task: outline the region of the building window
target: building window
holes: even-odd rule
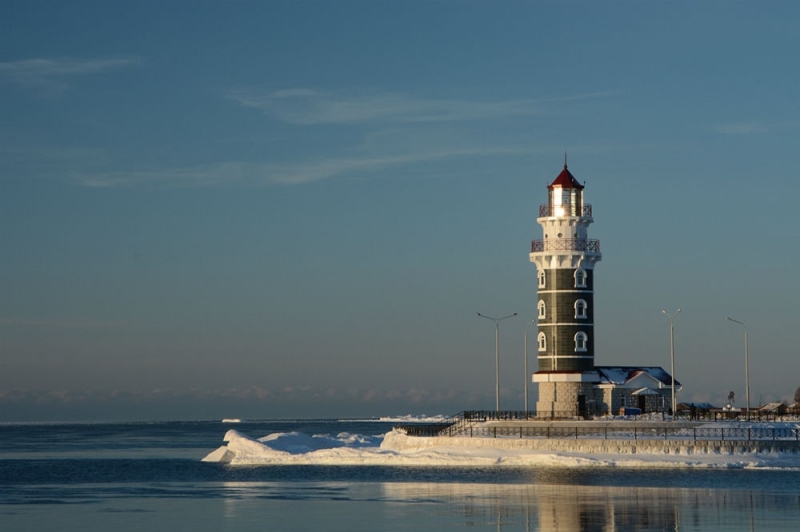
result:
[[[575,313],[574,317],[578,319],[587,319],[587,312],[588,306],[585,300],[580,299],[575,302],[574,307],[575,309]]]
[[[583,352],[587,351],[587,347],[588,337],[585,332],[577,332],[574,338],[575,342],[575,352]]]
[[[538,287],[541,288],[545,288],[546,282],[545,270],[539,270],[538,273]]]
[[[575,287],[580,288],[585,288],[586,284],[587,274],[585,270],[581,269],[577,269],[575,272]]]
[[[546,337],[544,332],[540,332],[537,337],[538,343],[538,351],[543,352],[541,351],[546,351]]]
[[[545,319],[546,317],[546,306],[544,301],[540,300],[538,304],[538,319]]]

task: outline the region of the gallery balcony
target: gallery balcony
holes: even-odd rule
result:
[[[580,251],[585,252],[600,253],[600,241],[595,239],[578,238],[578,239],[573,238],[571,239],[541,239],[532,241],[531,250],[532,253],[540,252],[559,251]]]
[[[539,206],[539,217],[561,216],[576,217],[592,217],[592,207],[590,204],[586,204],[581,207],[568,205],[553,207],[547,204]],[[561,212],[557,211],[556,209],[561,209]]]

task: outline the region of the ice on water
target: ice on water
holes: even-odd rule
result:
[[[538,466],[557,466],[686,467],[763,468],[800,469],[800,455],[787,453],[757,454],[732,454],[720,453],[696,454],[600,454],[589,452],[546,451],[517,448],[516,439],[494,439],[491,449],[471,446],[466,438],[454,438],[452,446],[426,447],[426,438],[410,437],[398,429],[376,436],[341,433],[334,435],[308,435],[300,432],[274,433],[257,439],[236,430],[228,430],[223,439],[226,444],[208,454],[202,461],[246,465],[260,464],[269,465],[369,465],[392,466],[447,466],[470,467],[503,466],[517,467]]]
[[[225,435],[223,441],[228,443],[206,456],[203,461],[243,464],[261,463],[266,464],[287,463],[362,463],[358,458],[361,455],[367,456],[379,449],[383,436],[369,436],[341,433],[335,436],[327,435],[309,435],[299,432],[275,433],[256,439],[235,430],[229,430]]]

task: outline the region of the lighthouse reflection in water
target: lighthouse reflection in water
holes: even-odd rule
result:
[[[660,488],[557,485],[489,485],[432,483],[428,484],[383,484],[383,490],[387,498],[393,500],[423,500],[447,502],[446,510],[440,508],[435,513],[444,513],[451,526],[460,526],[482,530],[564,532],[585,531],[706,531],[795,530],[800,518],[797,494],[754,493],[746,490],[721,490],[697,488]]]

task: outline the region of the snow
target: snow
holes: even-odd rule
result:
[[[420,415],[417,416],[413,415],[404,415],[406,416],[388,417],[380,417],[380,422],[407,423],[438,423],[446,421],[449,417],[441,415],[434,416]]]
[[[362,419],[342,419],[341,422],[387,422],[404,424],[415,423],[439,423],[453,418],[449,416],[439,415],[430,416],[426,415],[402,415],[400,416],[388,416],[376,418]]]
[[[800,470],[800,455],[789,453],[747,453],[733,454],[722,452],[697,453],[690,450],[679,453],[612,453],[600,454],[592,452],[588,441],[585,448],[578,447],[571,451],[537,450],[524,447],[524,440],[509,438],[488,439],[412,437],[397,429],[380,436],[368,436],[345,433],[334,435],[309,435],[297,432],[277,433],[256,439],[235,430],[229,430],[224,437],[226,444],[207,455],[202,461],[226,463],[233,465],[345,465],[441,467],[521,467],[544,466],[583,467],[632,467],[651,468],[655,467],[712,468],[762,468]]]

